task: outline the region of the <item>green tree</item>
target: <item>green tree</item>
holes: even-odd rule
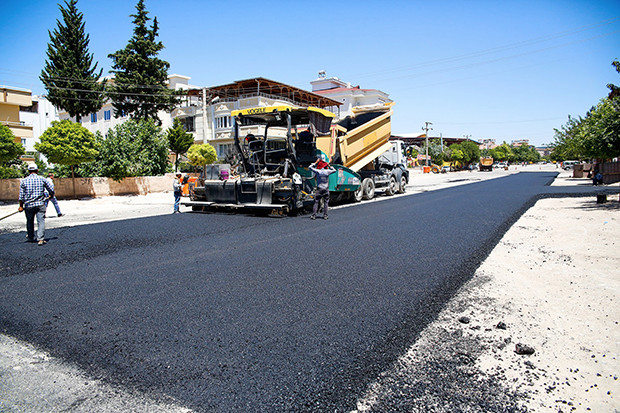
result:
[[[480,157],[480,150],[478,146],[474,142],[470,141],[465,141],[458,144],[454,144],[450,146],[450,150],[452,154],[451,159],[454,161],[458,161],[464,164],[469,164],[474,163],[479,161]],[[454,151],[458,151],[462,153],[456,155],[461,159],[455,159],[454,155]]]
[[[162,175],[168,171],[168,155],[167,140],[160,128],[153,119],[147,120],[129,120],[109,130],[107,137],[103,140],[101,150],[96,162],[102,176],[110,177],[119,182],[127,177],[136,176],[151,176]]]
[[[7,125],[0,124],[0,164],[4,164],[14,160],[25,153],[23,146],[15,141],[15,137],[13,133]]]
[[[194,141],[193,135],[185,131],[185,129],[179,118],[175,118],[173,122],[173,126],[167,130],[168,147],[175,155],[175,172],[178,171],[179,156],[187,152],[187,151]]]
[[[23,176],[23,171],[19,168],[23,162],[18,158],[25,153],[23,146],[15,141],[15,137],[12,131],[6,125],[0,124],[0,179],[18,178]]]
[[[606,98],[601,100],[597,106],[592,109],[582,121],[579,128],[583,154],[588,158],[610,159],[620,155],[620,98],[610,99]]]
[[[216,151],[212,145],[208,144],[193,144],[189,149],[187,153],[188,158],[191,164],[195,166],[200,166],[204,168],[206,164],[210,164],[216,161],[217,157]]]
[[[71,174],[73,182],[73,195],[75,198],[75,179],[74,166],[84,163],[92,162],[98,154],[100,145],[96,137],[79,123],[74,123],[68,120],[52,122],[52,126],[45,131],[40,138],[40,142],[35,145],[35,149],[44,154],[51,163],[71,166]]]
[[[490,150],[491,155],[494,160],[501,161],[509,161],[509,162],[514,160],[514,153],[509,145],[504,141],[502,144]]]
[[[604,98],[583,117],[574,118],[569,115],[568,122],[559,129],[555,129],[554,141],[551,145],[553,149],[550,159],[557,160],[573,159],[577,160],[597,158],[602,159],[610,159],[620,155],[620,87],[610,83],[606,86],[610,89],[609,97]],[[617,59],[611,63],[620,74],[620,63]]]
[[[619,87],[612,83],[611,83],[606,86],[610,89],[610,91],[609,96],[608,94],[609,99],[612,99],[620,97],[620,87]],[[612,61],[612,66],[614,66],[617,72],[620,73],[620,61],[616,60]]]
[[[137,14],[132,14],[134,27],[133,36],[124,49],[119,50],[109,55],[113,62],[111,71],[115,76],[114,83],[107,88],[107,93],[113,104],[116,118],[125,113],[134,119],[154,119],[159,125],[161,122],[157,115],[158,110],[171,111],[178,102],[178,92],[168,89],[166,85],[168,72],[170,64],[156,56],[164,47],[162,41],[156,41],[158,34],[158,24],[156,16],[151,27],[147,27],[149,20],[148,13],[145,8],[143,0],[139,0],[136,6]]]
[[[40,78],[47,90],[49,101],[57,107],[62,108],[79,122],[83,116],[89,113],[98,111],[103,105],[103,85],[97,82],[103,71],[101,69],[97,74],[97,63],[93,64],[93,54],[89,54],[89,35],[84,32],[85,24],[83,20],[83,14],[76,9],[77,0],[65,1],[65,7],[59,5],[64,24],[57,20],[57,28],[52,32],[48,32],[50,40],[47,51],[47,58],[43,69]]]
[[[449,160],[450,156],[449,152],[444,150],[439,139],[430,139],[428,146],[428,154],[431,158],[432,162],[441,165],[445,161]],[[425,142],[420,150],[420,154],[426,154],[426,144]]]
[[[461,149],[457,148],[450,148],[450,160],[454,162],[458,162],[462,164],[465,163],[465,154]],[[456,145],[451,145],[454,146]]]

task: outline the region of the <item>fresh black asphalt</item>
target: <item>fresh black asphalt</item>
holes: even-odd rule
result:
[[[0,234],[0,332],[26,340],[112,384],[142,391],[157,398],[172,398],[186,407],[205,412],[314,411],[351,411],[368,384],[400,356],[443,305],[472,274],[512,223],[541,195],[560,196],[547,186],[556,173],[525,173],[442,190],[333,210],[328,221],[302,217],[268,218],[245,215],[185,213],[49,230],[47,246],[24,243],[24,233]]]

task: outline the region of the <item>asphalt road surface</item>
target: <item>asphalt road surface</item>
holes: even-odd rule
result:
[[[155,398],[171,397],[181,404],[197,411],[351,411],[367,386],[406,349],[454,292],[467,280],[513,222],[544,191],[556,172],[519,173],[503,178],[331,211],[329,221],[304,217],[268,218],[243,215],[186,213],[55,229],[48,232],[49,243],[43,247],[25,243],[23,232],[0,235],[0,332],[31,342],[109,383],[143,392]]]

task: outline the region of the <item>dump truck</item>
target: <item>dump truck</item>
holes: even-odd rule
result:
[[[234,129],[233,142],[238,163],[227,179],[199,179],[190,196],[190,200],[182,203],[196,211],[219,209],[240,209],[262,211],[272,214],[294,214],[314,203],[313,190],[316,184],[313,174],[307,167],[323,154],[317,147],[317,138],[322,137],[329,141],[336,141],[336,129],[332,127],[333,113],[319,108],[280,105],[267,107],[257,107],[233,111]],[[329,191],[337,195],[344,193],[356,193],[361,183],[360,175],[343,165],[332,165],[338,172],[331,175],[329,181]],[[240,125],[263,128],[262,136],[248,135],[242,138],[240,132]]]
[[[352,115],[345,118],[335,125],[337,141],[329,140],[324,137],[317,138],[317,146],[333,163],[340,164],[359,174],[362,181],[361,186],[351,195],[355,201],[373,198],[377,192],[382,192],[388,195],[405,192],[409,179],[409,175],[406,165],[405,145],[403,141],[397,140],[390,141],[391,129],[392,103],[389,104],[355,107]]]
[[[493,167],[493,161],[494,161],[492,157],[483,157],[480,159],[479,170],[480,171],[492,171]]]

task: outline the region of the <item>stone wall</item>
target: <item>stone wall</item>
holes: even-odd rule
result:
[[[603,175],[603,184],[610,184],[620,182],[620,162],[606,162],[601,165],[601,172]]]
[[[172,173],[162,176],[142,177],[134,177],[126,178],[120,182],[116,182],[110,178],[97,177],[89,178],[75,178],[75,190],[77,198],[88,197],[97,197],[119,195],[142,195],[150,193],[172,191],[172,183],[175,175]],[[17,201],[19,196],[20,179],[0,179],[0,201]],[[72,178],[54,178],[56,195],[58,199],[64,199],[73,198],[73,182]],[[188,174],[191,176],[197,176],[197,174]]]

